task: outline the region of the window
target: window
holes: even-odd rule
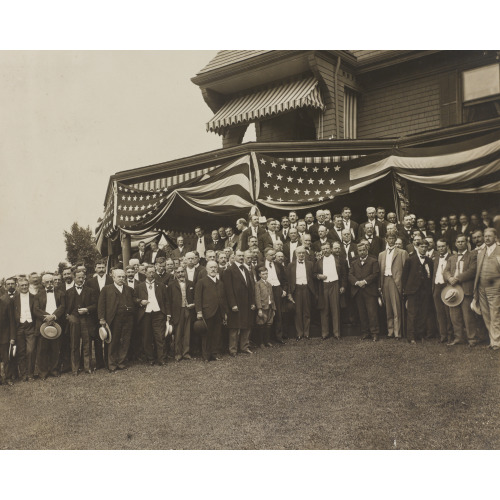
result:
[[[500,116],[500,64],[493,64],[462,72],[462,81],[463,121],[467,123],[481,121],[495,118]]]
[[[357,96],[356,92],[346,87],[344,89],[344,139],[357,139]]]

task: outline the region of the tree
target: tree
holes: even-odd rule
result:
[[[95,245],[95,239],[89,226],[85,228],[78,225],[78,223],[74,222],[69,231],[64,231],[64,235],[67,254],[67,260],[73,265],[79,262],[83,262],[88,270],[93,270],[97,261],[101,259],[101,257]]]

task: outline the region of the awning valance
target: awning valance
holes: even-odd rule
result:
[[[225,103],[221,108],[207,124],[207,130],[221,135],[226,127],[250,122],[257,119],[303,107],[310,107],[325,110],[318,86],[318,82],[314,76],[278,85],[274,87],[234,98]]]

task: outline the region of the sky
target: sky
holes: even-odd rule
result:
[[[0,225],[3,236],[0,240],[0,278],[15,274],[56,269],[58,262],[66,259],[63,231],[69,229],[73,222],[94,229],[97,219],[102,215],[104,198],[109,177],[119,171],[145,166],[220,148],[222,144],[220,136],[206,131],[205,124],[213,115],[203,100],[200,89],[189,80],[217,53],[210,51],[0,51],[0,107],[3,118],[0,122],[0,165],[2,192],[0,199]]]

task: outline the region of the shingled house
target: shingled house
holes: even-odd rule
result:
[[[395,148],[411,148],[431,151],[435,148],[457,145],[486,136],[500,139],[500,51],[384,51],[378,50],[262,51],[221,51],[191,79],[200,89],[203,98],[214,114],[207,124],[207,131],[221,136],[221,149],[168,162],[117,173],[110,178],[105,206],[110,210],[115,182],[133,189],[145,191],[172,190],[177,185],[196,180],[220,167],[222,162],[230,162],[246,155],[269,155],[274,158],[299,162],[337,162],[376,154]],[[359,217],[365,205],[384,203],[389,210],[394,200],[393,185],[387,177],[366,187],[361,195],[339,196],[329,202],[329,208],[335,210],[348,202]],[[429,187],[410,182],[409,197],[420,214],[433,213],[444,204],[450,208],[473,205],[478,199],[469,195],[444,192],[435,197],[428,195]],[[156,218],[153,225],[121,228],[119,220],[115,224],[123,230],[122,238],[125,248],[130,235],[159,231],[176,224],[179,214],[184,213],[181,209],[171,217]],[[498,202],[498,189],[482,189],[481,206],[495,206]],[[498,169],[488,173],[489,187],[494,185]],[[254,127],[255,142],[244,142]],[[108,220],[107,231],[110,235],[114,225]],[[191,222],[187,213],[183,224]],[[124,248],[124,261],[130,251]]]

